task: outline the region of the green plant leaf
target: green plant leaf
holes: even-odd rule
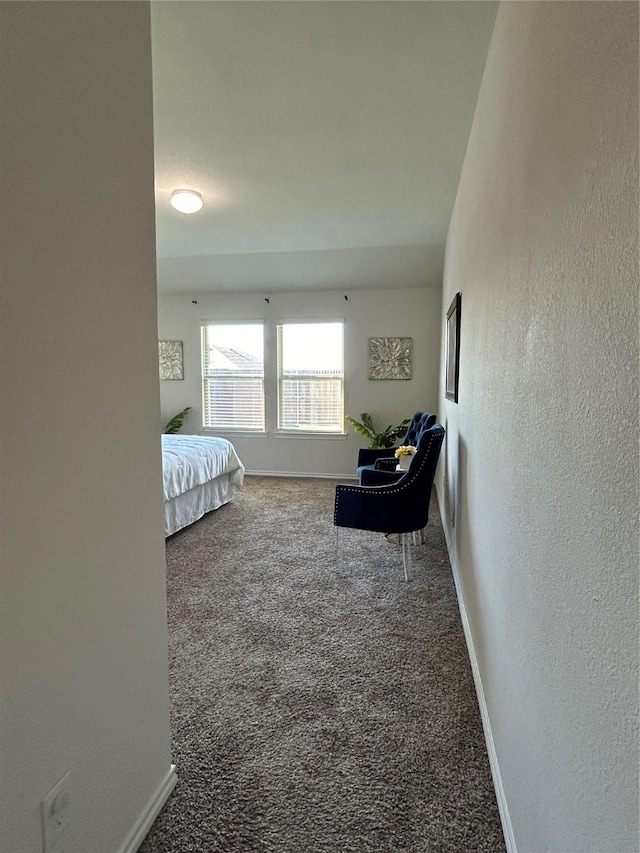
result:
[[[370,430],[363,424],[359,422],[350,416],[347,415],[346,418],[348,420],[355,432],[361,435],[370,440],[372,438]]]
[[[369,413],[365,412],[361,414],[362,423],[372,437],[375,435],[375,428],[373,422],[372,417]]]
[[[176,434],[181,429],[188,414],[192,407],[188,406],[173,417],[166,425],[163,430],[164,434]]]
[[[360,414],[361,422],[348,415],[344,416],[356,433],[362,435],[370,441],[369,447],[374,448],[388,448],[393,446],[397,438],[405,434],[407,425],[410,423],[410,419],[405,419],[397,426],[388,425],[386,429],[380,432],[376,431],[372,416],[367,412]]]

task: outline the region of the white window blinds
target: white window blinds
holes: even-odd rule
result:
[[[203,424],[204,428],[250,430],[261,431],[265,429],[264,382],[264,328],[262,324],[231,325],[209,324],[202,326],[202,366]]]
[[[293,323],[278,325],[277,330],[278,354],[278,428],[282,430],[294,430],[302,432],[343,432],[344,424],[343,388],[344,383],[343,350],[343,323]]]

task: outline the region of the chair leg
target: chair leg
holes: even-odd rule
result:
[[[343,561],[343,537],[344,535],[342,527],[336,526],[335,529],[335,537],[336,551],[337,561],[340,565]]]
[[[409,534],[405,533],[400,534],[402,547],[403,562],[405,581],[409,582],[409,572],[411,564],[411,546],[408,539]]]

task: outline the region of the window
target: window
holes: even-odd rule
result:
[[[278,354],[278,429],[283,430],[294,430],[302,432],[343,432],[344,425],[343,396],[344,371],[343,366],[343,323],[297,323],[278,325],[277,330]]]
[[[264,324],[230,325],[212,324],[202,326],[203,428],[253,430],[262,432],[265,428],[264,383]]]

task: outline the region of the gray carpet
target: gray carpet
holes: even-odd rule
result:
[[[374,533],[345,530],[343,563],[337,563],[332,518],[335,480],[248,477],[235,501],[167,540],[173,755],[179,774],[178,785],[141,848],[141,853],[198,852],[259,853],[459,853],[464,850],[497,853],[505,850],[452,578],[434,497],[425,543],[414,549],[412,582],[404,582],[400,548]]]

